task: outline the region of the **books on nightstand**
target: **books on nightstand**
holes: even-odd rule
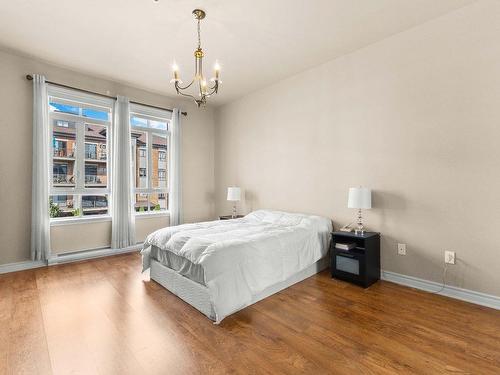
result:
[[[356,247],[356,243],[335,243],[335,248],[346,251],[350,250]]]

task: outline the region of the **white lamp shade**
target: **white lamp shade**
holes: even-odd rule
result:
[[[240,201],[241,199],[241,189],[238,187],[228,187],[227,194],[227,200],[230,201]]]
[[[349,191],[348,204],[348,208],[363,209],[371,209],[371,189],[362,187],[356,187],[354,188],[350,188]]]

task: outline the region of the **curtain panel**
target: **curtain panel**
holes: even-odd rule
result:
[[[183,221],[182,208],[182,177],[181,168],[182,164],[181,155],[182,132],[181,123],[181,114],[179,109],[174,108],[170,125],[170,183],[169,202],[170,222],[170,226],[181,225]]]
[[[112,229],[112,236],[111,247],[114,249],[119,249],[135,245],[135,219],[133,205],[133,179],[131,151],[131,140],[129,114],[129,99],[119,95],[115,104],[112,134],[112,158],[111,181],[112,190],[111,199]]]
[[[48,102],[47,87],[45,77],[41,75],[33,74],[33,145],[32,168],[32,204],[31,227],[31,260],[47,260],[50,255],[50,229],[49,206],[49,138]]]

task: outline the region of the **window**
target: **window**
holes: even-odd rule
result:
[[[131,138],[131,145],[135,185],[134,204],[136,213],[149,213],[166,211],[168,208],[168,167],[167,163],[168,143],[169,136],[168,127],[170,116],[169,112],[156,109],[144,106],[135,105],[131,105],[130,112]]]
[[[108,197],[110,190],[109,181],[109,163],[107,151],[109,143],[113,103],[113,99],[106,99],[72,90],[49,85],[48,93],[49,97],[49,118],[51,137],[51,166],[52,174],[49,199],[50,207],[50,218],[80,217],[92,215],[108,215]]]
[[[69,126],[69,122],[67,121],[57,121],[56,124],[57,126],[62,127],[68,128]]]
[[[97,144],[85,143],[85,158],[88,159],[97,159]]]

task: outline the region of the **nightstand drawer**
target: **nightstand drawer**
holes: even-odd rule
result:
[[[365,262],[365,255],[347,252],[339,252],[335,251],[332,255],[332,261],[331,268],[332,276],[342,280],[351,282],[360,285],[365,285],[365,280],[366,269]]]
[[[355,257],[348,254],[336,254],[336,270],[360,276],[360,261]]]

